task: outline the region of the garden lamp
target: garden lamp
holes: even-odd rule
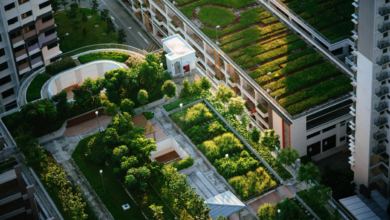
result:
[[[163,79],[163,84],[165,82],[164,79],[164,75],[163,70],[161,70],[161,72]],[[160,63],[160,68],[162,69],[163,67],[163,63]]]
[[[95,113],[97,117],[98,125],[99,131],[100,133],[100,122],[98,116],[99,112],[97,111],[95,111]]]
[[[280,209],[276,210],[278,211],[278,216],[279,220],[280,220],[280,214],[281,210]]]
[[[227,154],[225,154],[225,156],[227,160],[228,174],[228,182],[229,180],[230,171],[229,168],[229,162],[228,164],[229,159],[229,155]]]
[[[216,42],[217,46],[219,44],[218,39],[218,33],[217,32],[219,27],[220,29],[220,27],[218,24],[216,27],[216,40],[217,38]]]
[[[102,181],[104,192],[106,192],[105,189],[103,178],[103,170],[100,170],[100,174],[101,174]]]
[[[269,84],[269,76],[271,73],[272,72],[268,72],[267,75],[267,93],[270,93]]]
[[[182,123],[184,127],[184,123],[183,110],[183,105],[181,102],[180,105],[182,116]]]

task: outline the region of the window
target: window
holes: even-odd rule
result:
[[[58,56],[57,57],[50,59],[50,63],[52,63],[60,59],[62,57]]]
[[[57,42],[50,44],[47,46],[48,50],[49,50],[57,46]]]
[[[11,25],[17,22],[18,21],[18,17],[14,17],[16,18],[13,18],[9,20],[8,21],[8,25]]]
[[[340,126],[344,126],[345,125],[345,121],[341,121],[343,122],[340,122]]]
[[[11,39],[17,38],[17,37],[21,36],[21,31],[16,31],[18,32],[15,32],[10,35],[11,37]]]
[[[317,131],[319,132],[316,132],[307,136],[307,139],[309,139],[316,136],[320,135],[321,131]]]
[[[21,18],[24,19],[32,15],[32,11],[29,11],[23,14],[21,14]]]
[[[2,71],[8,68],[8,64],[9,63],[5,62],[1,64],[0,65],[0,71]]]
[[[384,21],[390,20],[389,19],[389,15],[387,15],[384,17]]]
[[[7,11],[15,7],[15,3],[11,3],[5,6],[4,7],[5,11]]]
[[[345,137],[341,137],[340,139],[340,143],[341,142],[345,141]]]
[[[387,67],[385,64],[383,67],[382,65],[382,70],[386,69]]]
[[[45,33],[45,37],[46,37],[54,33],[55,33],[55,28],[54,28],[50,30],[45,32],[44,35]]]
[[[385,96],[383,96],[382,95],[381,100],[383,100],[387,97]]]
[[[17,107],[17,105],[16,101],[14,101],[6,105],[5,106],[5,110],[8,111]]]
[[[24,45],[21,45],[15,48],[14,49],[14,53],[16,53],[24,49]]]
[[[384,38],[388,36],[388,32],[385,32],[383,35]]]
[[[30,57],[31,61],[32,60],[38,57],[41,57],[41,54],[39,53],[37,53],[31,56]]]
[[[14,89],[12,88],[8,90],[7,90],[4,92],[2,94],[3,99],[4,99],[14,94]]]
[[[0,34],[0,42],[2,42],[2,38]]]
[[[35,45],[37,42],[38,44],[38,38],[32,40],[28,42],[27,43],[28,47]]]
[[[387,53],[388,49],[387,51],[387,48],[383,50],[383,54]]]
[[[386,127],[388,130],[390,128],[387,124]]]
[[[385,0],[385,4],[390,2],[390,0]]]
[[[337,127],[335,126],[337,125],[333,125],[333,126],[328,127],[324,129],[323,128],[323,132],[326,132],[331,130]]]
[[[48,16],[47,16],[43,18],[42,19],[42,23],[44,23],[53,19],[53,17],[54,16],[50,15]]]
[[[386,83],[386,81],[384,81],[380,84],[383,85],[387,84]]]
[[[0,57],[1,57],[5,55],[5,49],[3,48],[1,49],[0,50]]]
[[[351,99],[343,102],[330,107],[320,111],[311,115],[307,116],[307,121],[306,126],[307,130],[309,130],[313,128],[329,122],[336,119],[349,114],[350,110],[350,107],[352,103]]]
[[[46,7],[50,5],[50,1],[46,1],[48,2],[45,2],[41,4],[39,4],[39,9],[45,8]]]
[[[20,5],[25,3],[30,1],[28,0],[18,0],[18,4]]]
[[[0,79],[0,86],[1,86],[9,82],[11,82],[11,78],[10,75],[7,76]]]
[[[24,59],[17,62],[17,66],[23,65],[23,64],[27,63],[27,58]]]
[[[36,28],[34,24],[28,27],[24,28],[24,33],[28,33],[27,32],[37,29]]]

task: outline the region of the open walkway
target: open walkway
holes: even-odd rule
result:
[[[93,129],[98,128],[99,125],[98,125],[100,122],[100,128],[103,129],[103,126],[107,125],[111,123],[111,116],[106,115],[102,115],[100,116],[99,117],[99,122],[98,124],[97,118],[90,119],[81,123],[70,127],[66,129],[63,135],[64,136],[72,136],[81,134]]]

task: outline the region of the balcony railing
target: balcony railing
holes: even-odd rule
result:
[[[374,120],[374,126],[375,124],[378,128],[379,127],[387,123],[388,121],[387,117],[380,117]]]
[[[389,78],[390,78],[390,74],[387,72],[382,72],[378,74],[377,73],[376,79],[379,83],[380,82],[385,80]]]
[[[18,66],[18,70],[20,71],[24,70],[24,69],[29,67],[29,63],[27,62],[23,63],[23,64]]]
[[[356,68],[357,64],[354,60],[354,56],[352,55],[348,56],[345,58],[346,63],[352,66],[355,66]]]
[[[390,42],[385,40],[382,40],[377,42],[377,46],[379,49],[383,49],[390,46]]]
[[[378,31],[381,33],[383,33],[390,30],[390,23],[385,23],[381,25],[378,25]]]
[[[377,155],[382,153],[386,151],[386,145],[383,144],[379,144],[379,145],[373,148],[373,153]]]
[[[386,132],[376,132],[378,133],[374,133],[373,138],[375,141],[379,141],[385,139],[387,137]]]
[[[378,13],[379,15],[384,16],[390,14],[390,7],[380,7]]]
[[[381,58],[377,59],[377,64],[381,66],[386,64],[390,62],[390,59],[388,55],[383,55]]]
[[[379,112],[386,110],[388,107],[388,103],[384,102],[382,102],[377,105],[375,105],[375,109],[378,113]]]
[[[375,91],[375,95],[378,97],[381,97],[388,94],[389,92],[389,88],[387,87],[381,87],[381,88]]]

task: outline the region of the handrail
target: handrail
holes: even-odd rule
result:
[[[138,53],[142,55],[147,55],[149,52],[127,45],[121,44],[108,43],[106,44],[98,44],[90,45],[83,47],[64,53],[63,53],[60,55],[62,58],[76,55],[87,51],[101,49],[120,49],[132,51],[136,53]]]
[[[298,194],[295,193],[294,195],[294,199],[295,198],[309,211],[314,217],[315,218],[318,220],[321,220],[311,208],[300,198]]]

